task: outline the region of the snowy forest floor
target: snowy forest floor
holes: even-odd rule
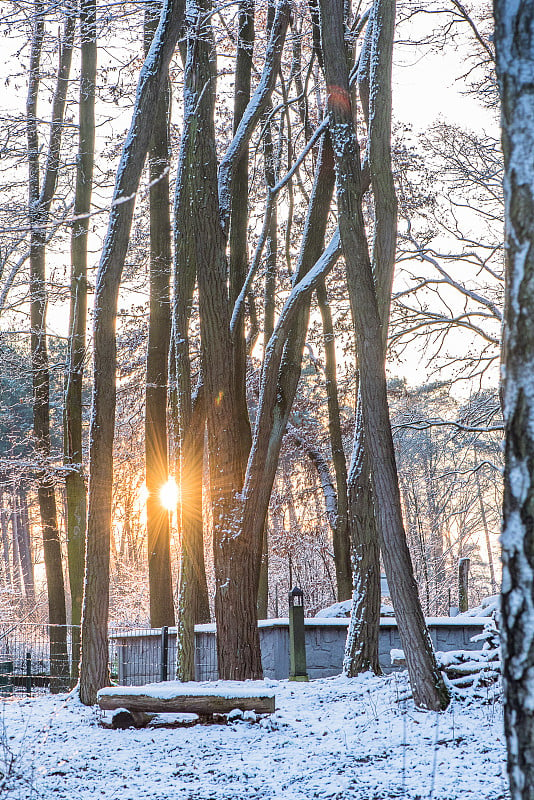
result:
[[[105,717],[95,708],[84,708],[74,696],[61,695],[3,700],[0,728],[0,798],[12,800],[73,800],[95,798],[118,800],[303,800],[334,798],[346,800],[378,800],[382,798],[408,798],[412,800],[503,800],[507,798],[502,708],[499,702],[454,701],[447,712],[439,715],[418,711],[410,698],[406,672],[380,678],[368,674],[352,680],[340,677],[301,683],[266,681],[276,692],[276,714],[256,722],[240,720],[222,724],[199,724],[192,727],[162,727],[163,715],[154,720],[151,727],[137,730],[112,730],[101,725]]]

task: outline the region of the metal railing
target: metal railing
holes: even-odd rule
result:
[[[31,695],[51,691],[67,691],[75,685],[77,678],[76,658],[72,659],[79,641],[79,626],[60,626],[13,622],[0,624],[0,698],[21,694]],[[169,629],[131,628],[109,628],[109,668],[112,683],[135,685],[155,681],[172,679],[175,674],[176,645],[174,636],[169,637]]]
[[[63,626],[15,622],[0,624],[0,695],[6,696],[21,693],[30,694],[41,691],[60,691],[68,689],[73,682],[71,675],[73,646],[73,640],[79,640],[78,629],[74,626]]]

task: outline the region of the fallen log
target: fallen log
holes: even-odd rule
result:
[[[174,681],[137,686],[119,686],[102,688],[98,693],[97,702],[102,710],[125,709],[132,712],[167,713],[191,713],[200,715],[227,714],[236,709],[264,714],[273,713],[275,709],[275,694],[256,682],[214,682],[209,684],[192,682],[184,683]]]

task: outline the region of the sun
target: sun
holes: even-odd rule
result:
[[[162,506],[169,511],[173,511],[176,509],[179,493],[177,484],[173,476],[170,476],[166,483],[161,488],[159,494],[159,499]]]

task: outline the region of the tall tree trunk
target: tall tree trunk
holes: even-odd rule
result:
[[[0,488],[0,522],[2,541],[3,565],[3,576],[5,588],[9,590],[12,586],[12,576],[9,553],[9,530],[8,532],[9,509],[7,503],[7,494],[3,485]]]
[[[80,0],[80,27],[81,53],[79,111],[79,137],[74,208],[74,219],[71,238],[71,286],[69,328],[69,349],[66,374],[64,421],[64,460],[68,469],[65,481],[67,504],[67,541],[69,580],[71,600],[72,646],[71,678],[77,680],[80,654],[80,637],[85,553],[87,500],[83,462],[82,425],[82,408],[83,380],[86,350],[87,296],[87,264],[89,219],[93,178],[95,139],[95,90],[97,59],[96,26],[96,0]]]
[[[236,302],[246,278],[248,267],[247,243],[248,239],[248,174],[249,148],[247,143],[243,148],[236,162],[232,189],[229,238],[229,298],[232,309]],[[254,0],[240,0],[238,12],[238,31],[235,69],[233,133],[235,135],[249,103],[251,95],[251,75],[253,59],[254,35]],[[235,397],[238,404],[236,414],[240,423],[243,449],[247,456],[251,443],[251,434],[246,395],[246,365],[247,349],[244,325],[244,315],[241,316],[233,333],[233,342]]]
[[[185,0],[164,0],[158,28],[140,74],[131,125],[123,150],[117,174],[111,212],[96,282],[94,328],[94,381],[90,436],[90,465],[89,498],[84,598],[82,617],[82,654],[80,668],[80,699],[85,705],[94,704],[98,690],[109,681],[107,635],[109,600],[109,570],[113,467],[113,445],[116,398],[116,349],[115,328],[118,294],[128,243],[135,199],[154,125],[154,110],[164,89],[170,61],[182,27]]]
[[[374,284],[362,212],[362,185],[359,150],[353,125],[344,37],[343,0],[321,0],[321,31],[330,116],[330,128],[337,167],[337,190],[340,233],[347,270],[348,287],[356,333],[365,439],[369,455],[377,517],[386,568],[401,639],[405,652],[415,703],[421,707],[437,710],[445,708],[450,699],[436,662],[420,604],[404,530],[387,398],[384,357],[383,330],[378,294]],[[394,7],[390,0],[379,0],[375,9],[376,30],[373,39],[378,42],[378,53],[387,58],[388,40],[392,42]],[[382,267],[387,255],[377,255],[377,266]],[[377,283],[381,280],[380,273],[375,271]]]
[[[358,381],[353,449],[348,478],[348,511],[351,546],[353,585],[351,615],[344,657],[343,671],[348,677],[353,677],[364,671],[371,670],[377,674],[381,673],[379,661],[379,633],[381,594],[380,583],[380,550],[371,480],[369,458],[366,446],[361,393]]]
[[[168,477],[167,422],[167,376],[170,334],[170,292],[171,242],[169,187],[170,144],[169,135],[170,104],[171,100],[170,83],[168,78],[154,112],[154,127],[148,155],[150,188],[150,301],[148,343],[146,367],[145,418],[145,448],[147,501],[146,505],[150,606],[150,623],[152,627],[171,626],[175,623],[170,552],[170,523],[168,510],[162,506],[159,494]],[[156,29],[159,16],[160,2],[150,2],[145,11],[145,50],[147,53]]]
[[[504,189],[506,220],[506,245],[507,287],[504,340],[504,414],[506,433],[502,543],[503,555],[502,604],[501,623],[505,701],[504,711],[508,756],[508,773],[512,800],[531,800],[534,796],[534,693],[532,683],[534,664],[534,453],[534,386],[532,382],[532,365],[534,357],[534,329],[532,324],[534,304],[534,138],[534,47],[533,43],[534,11],[533,4],[494,0],[497,71],[502,104],[501,117],[504,160]]]
[[[325,283],[323,282],[318,285],[317,294],[318,303],[322,319],[324,348],[325,352],[325,374],[328,408],[328,421],[333,463],[336,478],[337,496],[337,506],[335,524],[333,530],[333,544],[338,602],[350,599],[352,592],[352,576],[348,514],[347,470],[342,438],[337,387],[335,343],[335,336]]]
[[[17,505],[17,527],[19,555],[24,587],[24,591],[25,597],[28,602],[33,604],[35,600],[34,576],[31,549],[29,523],[27,507],[27,499],[26,492],[23,486],[19,485],[14,501]]]
[[[276,293],[277,245],[277,230],[278,218],[276,201],[274,201],[270,214],[269,226],[265,250],[265,269],[263,310],[264,314],[263,337],[263,346],[264,354],[270,338],[274,330],[275,321]],[[258,588],[257,610],[259,619],[266,619],[268,615],[269,577],[269,547],[268,524],[266,516],[263,532],[260,570]],[[266,115],[263,140],[264,173],[266,185],[272,190],[276,184],[277,174],[270,116]],[[268,25],[272,23],[273,4],[269,3]]]
[[[231,309],[226,289],[225,238],[239,161],[252,133],[269,103],[279,70],[289,17],[289,3],[285,0],[279,0],[266,51],[264,68],[257,89],[243,113],[233,139],[221,162],[218,183],[218,204],[210,183],[217,175],[214,143],[205,146],[203,162],[208,166],[204,180],[202,204],[209,213],[201,228],[206,239],[206,225],[213,225],[213,212],[220,212],[222,241],[217,230],[211,231],[211,241],[202,243],[197,235],[197,261],[204,377],[206,389],[208,435],[210,459],[210,484],[214,537],[214,554],[216,585],[215,604],[219,673],[222,678],[235,679],[262,677],[256,607],[265,512],[258,528],[249,529],[241,518],[242,492],[250,441],[243,441],[238,398],[236,394],[236,375],[227,366],[235,364],[233,335],[230,329]]]
[[[50,468],[50,378],[46,337],[46,309],[47,303],[45,257],[46,233],[51,205],[57,184],[66,93],[69,77],[76,17],[73,11],[67,12],[62,39],[56,85],[52,106],[52,116],[46,163],[40,189],[39,146],[37,123],[37,102],[40,79],[40,60],[44,30],[44,11],[41,3],[36,3],[30,59],[30,69],[27,100],[27,126],[29,181],[30,263],[30,306],[33,403],[33,430],[35,446],[40,463],[37,472],[38,496],[42,528],[43,546],[47,585],[50,634],[51,691],[58,691],[64,687],[68,669],[66,634],[66,612],[62,560],[54,484]]]
[[[497,583],[496,581],[491,537],[488,525],[485,505],[481,489],[478,471],[476,471],[475,474],[480,512],[484,531],[490,576],[490,581],[492,594],[497,594]]]
[[[204,559],[202,500],[204,439],[205,425],[205,409],[203,397],[203,387],[199,386],[188,415],[188,423],[181,439],[180,448],[180,476],[181,496],[179,506],[181,521],[181,559],[177,608],[177,678],[182,681],[195,680],[194,662],[194,625],[210,622],[210,611]]]
[[[235,362],[230,330],[230,309],[226,284],[227,269],[224,233],[219,221],[219,210],[214,118],[215,85],[213,69],[213,42],[209,24],[205,21],[202,29],[203,35],[192,42],[203,89],[195,114],[195,162],[204,164],[202,174],[191,178],[191,189],[198,204],[192,223],[197,270],[203,374],[206,400],[211,504],[212,509],[216,589],[215,604],[219,674],[222,679],[260,678],[262,673],[256,617],[257,576],[254,567],[255,553],[241,546],[241,537],[232,535],[229,528],[236,500],[242,486],[247,445],[242,439],[242,423],[236,416],[239,400],[236,395]],[[190,8],[198,21],[209,11],[209,3],[198,4],[191,0]]]
[[[178,505],[178,521],[181,544],[180,574],[177,595],[177,678],[184,681],[194,680],[194,624],[210,621],[210,615],[204,557],[203,524],[203,490],[204,438],[206,423],[206,413],[201,373],[193,398],[189,331],[197,267],[193,220],[200,211],[197,205],[198,197],[194,189],[195,161],[197,153],[197,136],[201,135],[197,122],[196,110],[205,85],[210,79],[209,60],[201,58],[196,48],[198,18],[194,7],[188,7],[188,39],[184,78],[184,120],[176,182],[174,216],[174,282],[172,358],[171,366],[174,381],[171,406],[175,440],[178,452],[177,471],[179,477],[180,495]]]
[[[18,514],[16,493],[14,491],[11,498],[11,518],[12,540],[12,549],[11,547],[12,560],[13,587],[17,596],[22,598],[21,569],[21,565],[19,551],[19,518]]]

